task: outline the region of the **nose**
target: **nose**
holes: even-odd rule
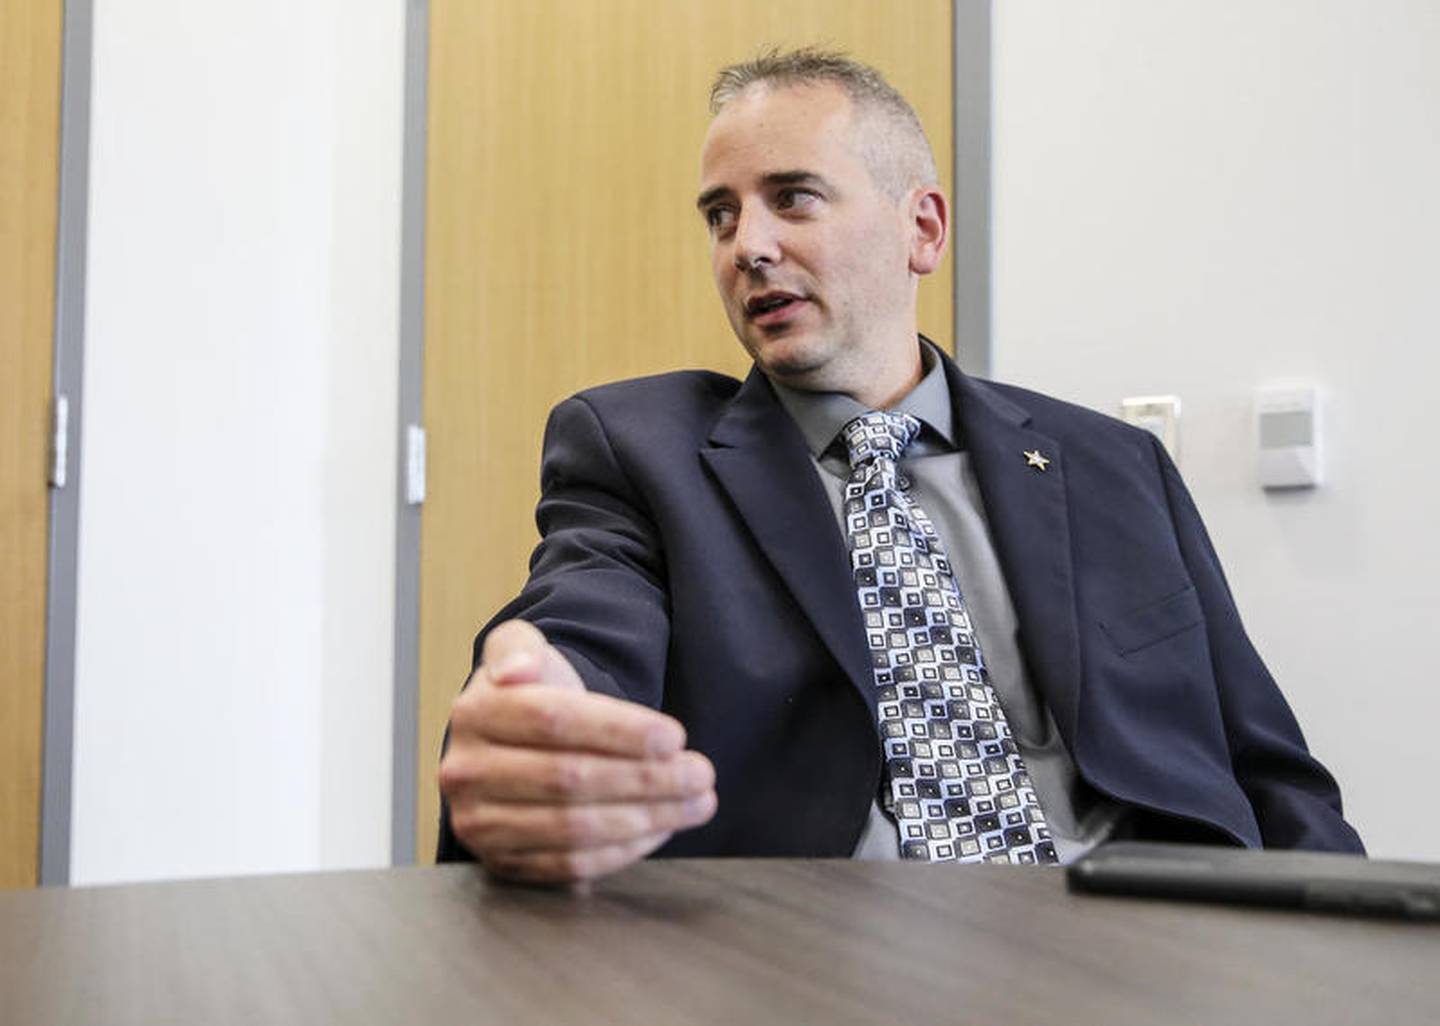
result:
[[[742,209],[738,217],[733,238],[733,258],[735,267],[742,272],[752,272],[764,266],[773,266],[780,261],[779,237],[775,220],[763,207],[758,209],[752,206],[748,209]]]

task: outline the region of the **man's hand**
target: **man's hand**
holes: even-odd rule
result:
[[[493,875],[532,882],[568,882],[593,878],[618,870],[657,849],[675,831],[708,822],[717,807],[714,767],[702,753],[684,750],[685,730],[676,719],[645,706],[586,691],[574,668],[533,625],[514,619],[495,628],[486,640],[481,663],[452,708],[449,745],[437,773],[455,834]]]

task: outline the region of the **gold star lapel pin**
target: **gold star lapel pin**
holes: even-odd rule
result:
[[[1046,470],[1051,460],[1045,456],[1038,450],[1032,450],[1024,451],[1023,455],[1025,456],[1027,462],[1027,466],[1036,468],[1043,472]]]

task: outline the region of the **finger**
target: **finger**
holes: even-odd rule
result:
[[[524,882],[549,884],[570,883],[597,878],[614,872],[650,854],[669,839],[670,833],[661,833],[621,844],[564,852],[507,853],[485,858],[482,863],[487,871],[500,878]]]
[[[498,625],[487,637],[483,647],[481,668],[489,682],[499,685],[536,682],[582,690],[584,684],[567,659],[549,644],[538,629],[526,621],[515,619]]]
[[[447,768],[442,786],[448,784],[456,802],[523,802],[555,804],[673,800],[699,795],[715,787],[715,770],[709,759],[699,752],[685,751],[664,759],[639,759],[488,744],[457,757]]]
[[[701,825],[712,817],[718,804],[714,791],[709,791],[685,800],[639,803],[621,803],[578,805],[531,805],[488,803],[452,811],[452,824],[458,836],[474,851],[487,859],[507,853],[528,852],[558,852],[623,845],[642,838]]]
[[[584,751],[636,758],[670,757],[684,748],[686,731],[675,718],[641,705],[602,694],[546,687],[516,687],[512,688],[483,688],[452,708],[452,737],[463,732],[500,744],[556,750]]]

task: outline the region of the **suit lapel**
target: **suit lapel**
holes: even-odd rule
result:
[[[1021,644],[1031,671],[1068,743],[1074,745],[1081,669],[1063,455],[1058,442],[1029,427],[1029,412],[963,373],[946,357],[945,369],[964,443],[968,447],[1007,586],[1019,619]],[[843,670],[873,711],[875,699],[870,659],[843,538],[835,526],[828,499],[810,461],[803,438],[759,371],[754,369],[717,423],[700,455],[734,503],[745,524]],[[1027,465],[1026,451],[1037,451],[1051,462],[1043,470]]]
[[[1067,742],[1074,746],[1081,668],[1063,454],[1057,441],[1029,428],[1029,413],[980,382],[965,376],[947,357],[945,367],[965,445],[969,450],[997,551],[1020,625],[1020,641],[1037,684],[1045,697]],[[1027,451],[1037,451],[1050,461],[1044,470],[1027,464]]]
[[[699,452],[735,505],[743,521],[832,654],[872,710],[876,701],[865,632],[849,567],[848,553],[798,427],[779,403],[762,373],[753,369],[738,394],[711,431],[708,445]]]

